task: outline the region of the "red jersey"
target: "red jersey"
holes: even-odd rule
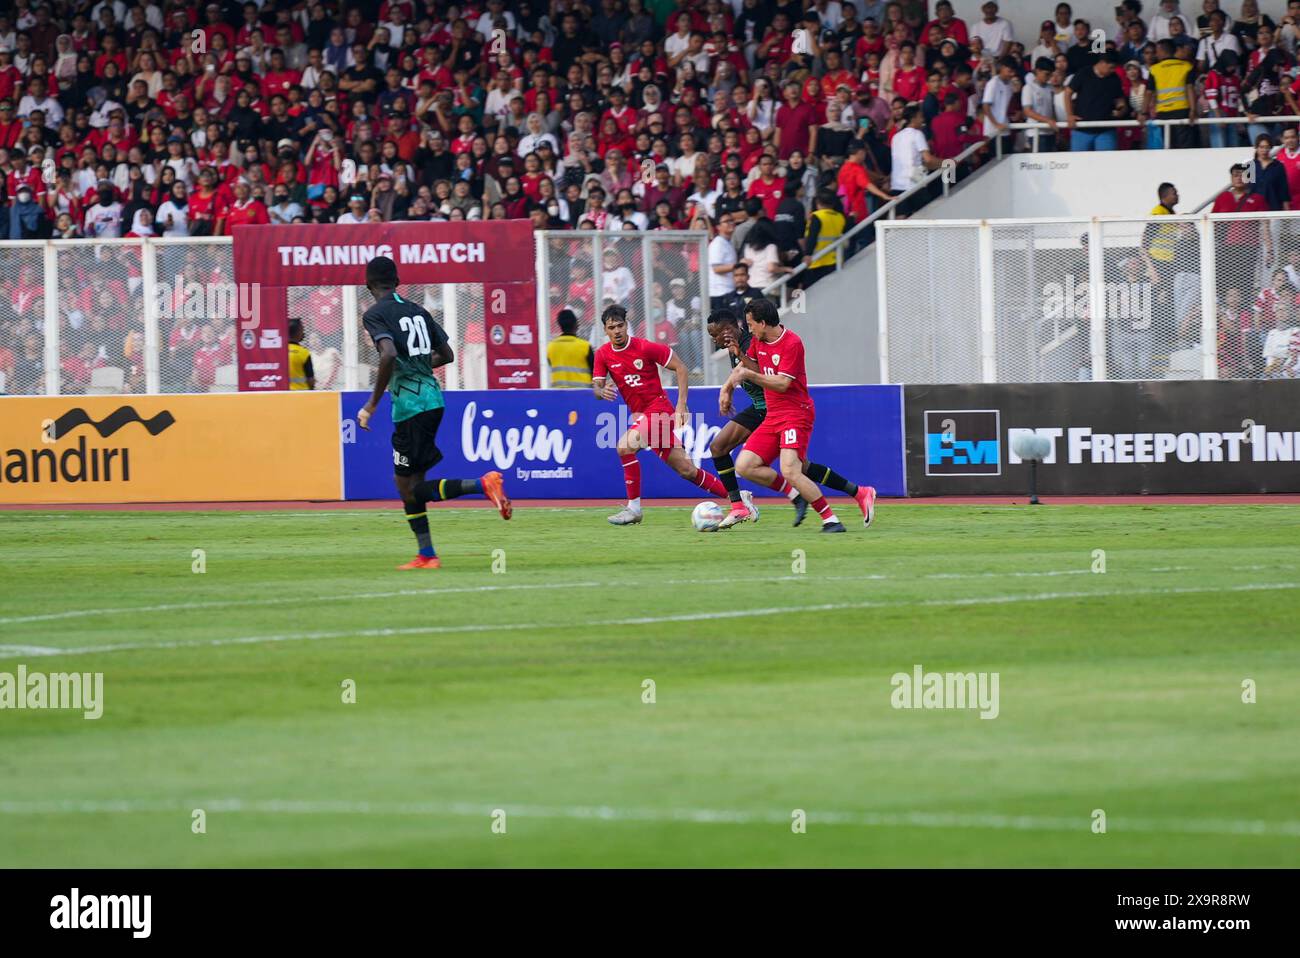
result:
[[[658,406],[672,408],[659,378],[658,367],[664,366],[671,360],[672,350],[669,346],[633,336],[620,351],[607,342],[597,349],[594,356],[593,379],[611,378],[615,382],[624,401],[633,413],[649,412]]]
[[[748,197],[757,197],[762,201],[767,217],[774,220],[784,194],[786,179],[776,176],[770,184],[765,183],[761,176],[754,179],[747,191]]]
[[[1293,197],[1300,198],[1300,193],[1296,192],[1300,189],[1300,150],[1294,155],[1289,154],[1287,149],[1283,148],[1275,155],[1275,159],[1281,163],[1286,174],[1289,188]]]
[[[815,408],[808,389],[805,365],[805,352],[802,340],[788,328],[782,327],[782,331],[775,341],[763,342],[756,336],[751,339],[747,355],[756,361],[762,374],[787,376],[792,382],[784,393],[765,389],[764,395],[770,419],[775,423],[803,422],[812,418]]]
[[[1211,69],[1205,76],[1204,93],[1209,110],[1218,110],[1217,116],[1230,117],[1239,116],[1242,103],[1240,80],[1235,74],[1225,74]]]

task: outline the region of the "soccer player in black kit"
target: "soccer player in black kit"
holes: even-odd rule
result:
[[[359,426],[368,430],[370,420],[386,389],[391,393],[394,428],[392,439],[395,480],[411,530],[417,539],[419,551],[414,560],[398,567],[403,570],[440,568],[440,563],[431,540],[426,504],[470,494],[483,494],[491,500],[505,520],[511,519],[512,507],[499,472],[489,472],[478,479],[426,480],[425,474],[443,458],[435,442],[446,403],[433,370],[455,359],[445,332],[426,310],[397,294],[398,274],[394,260],[380,255],[366,265],[366,284],[376,303],[363,314],[363,324],[373,340],[380,359],[373,394],[357,415]]]

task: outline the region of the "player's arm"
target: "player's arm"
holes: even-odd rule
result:
[[[431,367],[435,369],[449,364],[454,361],[454,353],[445,330],[430,316],[426,316],[426,322],[431,331]]]
[[[603,356],[599,351],[593,350],[591,354],[593,379],[592,381],[593,393],[597,399],[612,401],[617,397],[617,389],[612,379],[607,379],[605,363]]]
[[[765,374],[753,369],[743,366],[738,366],[735,371],[739,376],[741,380],[748,381],[757,385],[766,390],[770,390],[780,393],[785,393],[794,379],[784,374]]]
[[[679,428],[684,428],[689,420],[689,413],[687,399],[689,384],[689,370],[686,365],[674,351],[664,366],[676,374],[678,397],[676,407],[676,423]]]
[[[725,417],[730,417],[734,411],[733,398],[734,390],[739,381],[737,371],[742,368],[738,366],[733,369],[731,374],[721,387],[719,393],[719,414]]]
[[[374,342],[380,356],[376,376],[376,381],[370,398],[358,413],[357,422],[364,429],[369,430],[368,422],[387,388],[396,360],[396,349],[390,336],[386,335]]]

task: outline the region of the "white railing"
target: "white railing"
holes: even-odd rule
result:
[[[817,259],[834,252],[836,270],[842,269],[847,258],[845,251],[860,234],[882,219],[894,220],[901,205],[923,191],[928,191],[935,181],[941,182],[943,196],[948,195],[950,188],[956,181],[956,166],[984,149],[989,141],[985,140],[971,145],[954,158],[944,161],[940,167],[928,174],[914,186],[881,206],[817,254]],[[796,268],[762,289],[765,295],[778,296],[780,309],[785,310],[789,305],[789,284],[809,269],[808,263],[802,263]]]
[[[159,393],[235,390],[236,289],[234,285],[232,243],[230,237],[0,241],[0,307],[0,345],[0,394]],[[554,301],[550,281],[564,274],[568,294],[570,277],[585,269],[593,291],[606,289],[604,267],[607,250],[633,275],[627,302],[638,335],[668,334],[667,319],[681,320],[679,353],[692,361],[697,382],[716,383],[725,373],[710,358],[714,352],[703,323],[708,314],[708,235],[702,231],[600,232],[561,231],[536,233],[538,360],[544,384],[550,385],[545,352],[559,307],[570,304],[567,294]],[[372,386],[376,358],[368,338],[360,334],[360,316],[371,299],[361,287],[290,288],[289,315],[303,317],[317,372],[317,389],[363,389]],[[468,283],[403,287],[444,325],[458,359],[443,371],[448,389],[487,387],[483,288]],[[182,315],[195,319],[195,337],[208,324],[220,338],[217,365],[202,377],[193,361],[195,339],[187,339],[179,350],[170,341]],[[583,320],[595,340],[604,341],[594,322],[595,295]],[[684,305],[670,306],[675,287],[674,278],[685,283]],[[213,296],[213,288],[229,286],[224,295]]]
[[[1300,122],[1300,115],[1276,116],[1203,117],[1172,119],[1137,119],[1087,121],[1077,120],[1072,128],[1065,120],[1059,120],[1055,130],[1048,124],[1036,121],[1010,123],[1007,128],[1011,131],[1026,131],[1031,145],[1030,152],[1039,152],[1039,138],[1043,135],[1054,135],[1073,129],[1116,129],[1129,128],[1193,126],[1269,125]],[[995,151],[997,156],[1003,156],[1002,139],[1000,135],[996,140]],[[1171,149],[1172,136],[1163,136],[1161,149]]]
[[[1300,374],[1300,356],[1288,352],[1300,348],[1300,311],[1291,292],[1279,297],[1264,291],[1285,260],[1283,251],[1300,247],[1300,212],[1000,220],[890,221],[881,223],[877,241],[878,319],[881,381],[911,383],[996,382],[1185,378],[1268,378]],[[1151,249],[1170,250],[1157,260]]]

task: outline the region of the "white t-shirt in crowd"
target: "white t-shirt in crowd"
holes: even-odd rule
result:
[[[986,83],[981,100],[981,105],[988,105],[993,119],[1000,123],[1006,123],[1008,118],[1008,109],[1012,98],[1013,92],[1011,84],[998,77],[994,77]],[[983,122],[983,133],[985,137],[993,137],[999,134],[998,128],[986,117]]]
[[[992,23],[985,22],[982,18],[969,27],[969,36],[973,38],[979,36],[983,43],[983,50],[994,56],[998,56],[1002,42],[1010,43],[1014,41],[1013,28],[1009,21],[1004,18],[996,17]]]
[[[711,298],[734,292],[735,286],[731,270],[721,274],[714,272],[713,268],[722,264],[733,265],[737,260],[737,254],[730,240],[720,235],[713,237],[708,248],[709,274],[708,291]]]
[[[107,205],[96,203],[87,208],[84,221],[84,230],[86,237],[112,239],[121,237],[121,222],[123,208],[121,204],[115,201]]]
[[[157,228],[161,229],[163,237],[185,237],[189,236],[187,207],[176,206],[172,201],[168,200],[161,204],[158,210],[155,222]],[[167,223],[169,216],[172,220],[172,225],[167,227]]]
[[[905,191],[916,185],[923,175],[923,154],[928,148],[928,144],[922,131],[913,127],[908,127],[895,134],[891,144],[891,189],[895,191]]]

